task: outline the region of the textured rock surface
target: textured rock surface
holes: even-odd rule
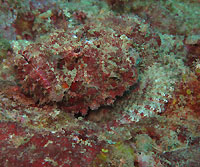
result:
[[[200,27],[198,23],[199,5],[198,0],[184,1],[155,1],[109,0],[104,1],[92,0],[57,1],[51,0],[46,1],[18,0],[0,1],[1,20],[3,23],[0,27],[2,34],[0,44],[0,166],[11,167],[15,166],[46,167],[54,166],[73,167],[125,167],[152,166],[156,167],[181,165],[199,167],[199,152],[200,126],[199,122],[200,96],[200,56],[199,33]]]

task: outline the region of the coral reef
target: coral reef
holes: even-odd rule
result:
[[[69,131],[62,130],[62,132],[54,133],[39,132],[33,134],[31,131],[27,132],[24,127],[20,127],[14,123],[2,122],[0,126],[1,140],[0,144],[1,148],[0,152],[1,156],[0,161],[1,166],[31,166],[35,167],[44,166],[64,166],[68,167],[73,166],[81,166],[83,163],[86,167],[91,163],[95,156],[100,150],[100,142],[97,146],[95,143],[95,139],[86,138],[83,135],[84,139],[79,136],[74,134]],[[66,134],[72,137],[66,137]],[[11,152],[15,152],[14,154],[10,154]],[[20,160],[16,159],[22,159]]]
[[[199,120],[200,100],[200,39],[199,34],[200,26],[198,21],[199,9],[199,0],[183,1],[177,0],[173,1],[155,0],[146,1],[130,0],[61,0],[57,1],[51,0],[25,0],[21,1],[15,0],[0,1],[0,29],[2,33],[0,41],[0,166],[11,167],[15,166],[46,167],[56,166],[63,167],[131,167],[200,166],[199,156],[200,126]]]

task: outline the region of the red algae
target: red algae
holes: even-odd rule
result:
[[[1,156],[0,160],[1,166],[11,166],[15,165],[20,166],[65,166],[76,166],[81,167],[83,163],[86,167],[91,163],[95,156],[100,150],[100,143],[96,145],[94,139],[86,138],[83,140],[77,136],[78,140],[75,140],[76,136],[69,131],[62,131],[65,133],[55,133],[39,132],[35,133],[34,131],[30,130],[27,131],[25,128],[19,126],[14,123],[10,123],[2,122],[0,125],[0,130],[1,140],[0,144],[1,148],[0,152]],[[15,154],[10,154],[12,152]],[[6,132],[6,134],[2,134]]]
[[[5,167],[21,166],[40,167],[102,167],[106,166],[121,167],[153,166],[158,167],[167,166],[200,166],[199,157],[200,126],[199,121],[200,84],[199,39],[199,29],[198,17],[200,10],[198,0],[184,1],[169,1],[107,0],[103,1],[83,0],[58,1],[30,0],[8,0],[0,2],[1,21],[0,28],[4,34],[0,38],[0,155],[0,166]]]

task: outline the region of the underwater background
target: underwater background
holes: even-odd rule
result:
[[[59,0],[0,0],[0,167],[200,167],[200,0],[194,0]]]

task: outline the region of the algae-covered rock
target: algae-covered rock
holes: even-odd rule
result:
[[[8,50],[11,48],[10,45],[9,41],[6,39],[0,36],[0,63],[1,63],[3,59],[7,57]]]

